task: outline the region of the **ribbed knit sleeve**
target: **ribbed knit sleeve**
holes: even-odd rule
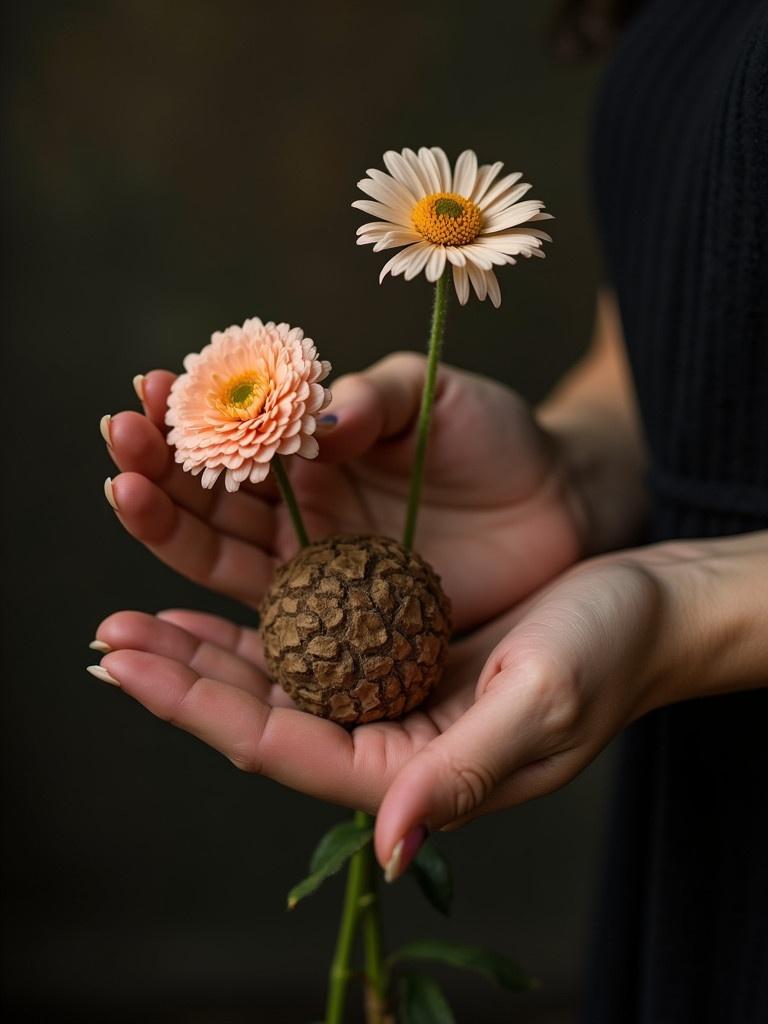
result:
[[[651,485],[655,500],[654,537],[741,532],[768,524],[768,15],[766,4],[736,0],[655,0],[639,17],[606,77],[597,116],[594,152],[596,199],[608,275],[616,288],[651,456]]]
[[[714,536],[768,528],[768,3],[743,0],[651,0],[632,24],[606,77],[596,117],[594,147],[596,198],[607,273],[616,290],[650,453],[653,539]],[[616,790],[608,827],[608,851],[593,946],[585,1024],[765,1024],[768,1012],[768,688],[676,704],[650,713],[626,730],[619,743]],[[707,597],[717,606],[717,585]]]

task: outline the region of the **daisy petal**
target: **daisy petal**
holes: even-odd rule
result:
[[[532,215],[540,210],[543,204],[537,200],[529,200],[515,205],[488,219],[485,226],[487,232],[495,232],[522,224],[529,220]]]
[[[461,153],[456,162],[453,179],[453,191],[463,196],[469,197],[474,189],[476,180],[478,167],[476,154],[471,150],[466,150]]]
[[[434,283],[439,279],[444,270],[446,262],[446,256],[445,249],[441,246],[434,246],[425,268],[425,275],[427,280]]]
[[[415,152],[409,148],[404,148],[402,152],[403,159],[407,162],[418,179],[420,183],[422,190],[421,196],[430,194],[433,190],[429,173]]]
[[[462,250],[467,261],[467,265],[473,264],[482,270],[490,270],[492,266],[492,250],[475,245],[463,246]]]
[[[469,198],[477,204],[481,201],[487,190],[491,185],[503,167],[503,162],[497,162],[491,165],[484,165],[479,168],[477,178],[473,192]]]
[[[380,273],[379,282],[381,284],[386,276],[390,273],[395,276],[402,272],[409,263],[413,252],[417,245],[420,246],[426,243],[416,243],[416,245],[409,246],[398,253],[394,256],[385,264]]]
[[[466,265],[466,257],[461,248],[451,246],[447,246],[445,249],[448,261],[455,266],[462,267]]]
[[[501,253],[516,254],[524,249],[541,248],[541,239],[532,234],[533,228],[530,232],[518,234],[511,232],[478,236],[474,244],[486,248],[490,248]],[[545,232],[537,232],[538,235],[545,235]],[[543,240],[551,241],[548,235]]]
[[[461,305],[466,305],[469,298],[470,291],[469,280],[467,269],[463,266],[454,265],[453,270],[453,275],[454,285],[458,300]]]
[[[357,183],[357,187],[372,198],[398,212],[399,216],[409,216],[413,204],[403,200],[384,182],[367,179],[363,179]]]
[[[449,161],[443,149],[439,147],[431,147],[431,151],[439,168],[440,176],[440,191],[452,192],[452,175]]]
[[[374,252],[383,251],[395,247],[411,244],[421,241],[421,236],[413,231],[408,231],[403,229],[391,231],[386,235],[377,240],[373,248]]]
[[[391,150],[385,153],[383,157],[385,165],[392,175],[412,193],[415,197],[419,198],[423,197],[424,193],[420,180],[403,156],[395,151]]]
[[[351,204],[354,208],[359,209],[375,217],[407,227],[410,226],[410,217],[401,213],[389,206],[372,200],[356,200]]]
[[[519,201],[532,187],[529,183],[521,182],[498,196],[493,202],[486,206],[483,212],[487,218],[492,216],[506,207]]]
[[[493,271],[487,271],[485,276],[488,294],[494,307],[499,309],[501,302],[501,293],[497,278]],[[310,439],[314,441],[315,438]]]
[[[419,159],[428,177],[431,192],[434,193],[442,191],[441,172],[433,152],[426,147],[421,147],[418,152]]]
[[[514,172],[495,182],[488,190],[482,200],[478,202],[480,209],[484,211],[497,197],[510,188],[522,178],[522,172]]]
[[[413,196],[407,187],[390,175],[378,169],[372,168],[367,170],[368,177],[376,181],[387,185],[403,202],[412,204],[417,201],[417,197]]]
[[[417,246],[412,246],[410,250],[410,260],[404,271],[404,280],[409,281],[418,275],[424,268],[430,256],[432,249],[431,244],[424,242]]]
[[[357,228],[356,233],[358,235],[362,234],[373,233],[380,230],[386,232],[392,230],[392,222],[376,221],[371,221],[364,224]]]
[[[466,267],[466,271],[477,296],[481,302],[485,299],[487,292],[487,288],[485,272],[469,261]]]

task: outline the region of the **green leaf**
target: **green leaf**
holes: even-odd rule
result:
[[[319,841],[311,857],[309,867],[310,874],[320,870],[327,861],[334,856],[337,851],[346,847],[347,843],[354,844],[355,838],[366,832],[370,838],[370,828],[358,825],[354,820],[347,820],[331,828]],[[362,848],[368,840],[366,839],[357,849]]]
[[[526,991],[535,987],[535,983],[512,961],[506,956],[494,951],[475,946],[451,943],[440,940],[427,940],[411,943],[398,950],[389,957],[390,964],[406,960],[427,960],[441,962],[461,969],[472,970],[495,982],[504,988],[513,991]]]
[[[439,911],[445,915],[449,914],[453,896],[453,882],[451,869],[449,863],[433,842],[427,841],[412,862],[409,869],[415,877],[426,899]]]
[[[372,839],[373,829],[369,827],[362,828],[353,822],[346,822],[333,828],[323,837],[315,850],[310,863],[310,874],[290,890],[288,897],[288,909],[293,909],[299,901],[318,889],[325,880],[338,872],[350,857],[364,847]]]
[[[432,979],[423,975],[408,973],[401,978],[400,989],[400,1011],[399,1018],[402,1024],[455,1024],[455,1017],[439,985]]]

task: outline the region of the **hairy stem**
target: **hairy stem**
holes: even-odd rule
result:
[[[448,293],[451,271],[449,265],[435,285],[434,300],[428,350],[428,361],[417,428],[417,434],[403,537],[403,544],[406,549],[412,548],[423,480],[424,468],[436,387],[437,374],[443,342],[448,299]]]
[[[272,461],[271,468],[292,522],[293,526],[301,547],[307,546],[309,541],[307,533],[295,495],[286,470],[280,456],[275,456]]]
[[[347,875],[347,881],[337,942],[330,970],[325,1024],[343,1024],[349,983],[352,976],[351,961],[358,924],[363,920],[366,958],[366,1000],[369,1024],[379,1024],[383,1014],[384,994],[381,990],[384,977],[383,953],[376,892],[374,886],[373,857],[372,847],[370,843],[351,857]],[[361,828],[369,827],[373,819],[364,812],[356,812],[354,820]],[[376,1016],[372,1016],[371,1009],[380,1006]]]
[[[365,859],[364,892],[361,898],[363,936],[365,953],[366,1003],[366,1016],[367,1024],[383,1024],[386,1012],[386,978],[380,909],[377,888],[377,867],[371,841],[360,853]],[[367,815],[361,815],[360,822],[369,825],[373,825],[373,819]]]

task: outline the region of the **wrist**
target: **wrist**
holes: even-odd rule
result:
[[[637,542],[647,510],[643,451],[611,410],[598,407],[581,407],[574,409],[543,407],[538,414],[538,421],[554,443],[575,521],[581,537],[583,556],[591,556],[622,548]]]
[[[646,706],[643,711],[685,700],[766,686],[768,679],[768,531],[709,541],[671,542],[645,549],[639,563],[654,576],[659,596],[659,632],[646,666]]]

